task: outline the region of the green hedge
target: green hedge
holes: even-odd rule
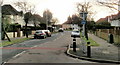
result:
[[[16,33],[17,29],[17,28],[21,28],[21,25],[16,23],[14,24],[10,24],[7,32],[14,32],[15,31]]]

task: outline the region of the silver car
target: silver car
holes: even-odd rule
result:
[[[80,37],[80,31],[75,29],[75,30],[72,31],[71,36],[72,37]]]
[[[34,35],[35,40],[37,38],[44,38],[42,39],[46,38],[46,34],[44,30],[36,30],[35,34]]]

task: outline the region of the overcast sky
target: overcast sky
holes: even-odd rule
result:
[[[70,15],[70,16],[75,13],[77,12],[76,5],[77,2],[81,2],[90,1],[88,0],[3,0],[4,2],[4,4],[11,4],[18,1],[26,1],[30,3],[31,4],[35,5],[35,11],[42,16],[44,10],[48,9],[52,12],[54,17],[59,18],[57,19],[61,22],[59,23],[62,23],[66,21],[68,16]],[[96,5],[93,6],[92,10],[97,12],[96,16],[94,16],[95,20],[95,21],[99,19],[100,18],[102,18],[108,15],[110,15],[110,13],[114,14],[115,12],[114,11],[110,11],[109,9],[105,7],[101,7]],[[90,0],[94,4],[94,1],[96,0]]]

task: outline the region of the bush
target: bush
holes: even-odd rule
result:
[[[113,26],[103,25],[95,25],[95,28],[98,29],[113,29],[114,27]]]
[[[21,25],[17,23],[13,24],[10,24],[8,30],[8,32],[16,32],[17,30],[17,28],[21,28]]]

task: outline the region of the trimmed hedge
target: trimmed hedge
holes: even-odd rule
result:
[[[21,25],[16,23],[14,24],[10,24],[10,25],[7,32],[16,32],[17,30],[17,28],[21,28]]]

